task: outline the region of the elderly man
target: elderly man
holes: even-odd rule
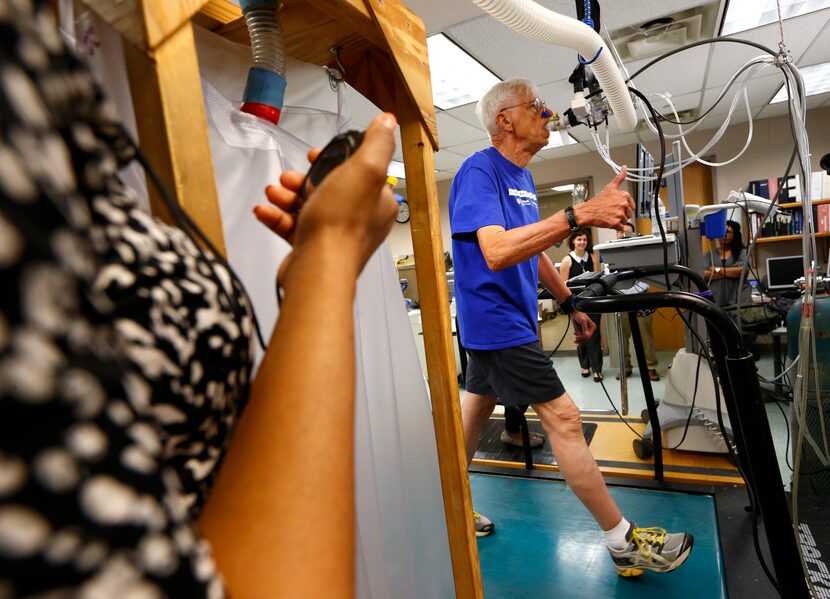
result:
[[[550,361],[542,352],[537,335],[537,281],[551,290],[570,316],[578,343],[590,337],[595,326],[585,314],[573,311],[571,293],[543,251],[578,228],[592,226],[620,229],[631,216],[634,206],[631,196],[619,188],[625,180],[626,168],[594,198],[540,221],[534,181],[527,166],[534,155],[547,144],[549,133],[545,127],[550,115],[531,81],[515,79],[498,83],[486,93],[477,106],[477,114],[492,140],[492,146],[467,158],[453,180],[449,205],[455,273],[455,287],[461,331],[469,354],[462,414],[468,465],[472,459],[482,431],[498,400],[505,405],[531,405],[542,421],[566,481],[605,532],[607,545],[619,574],[626,576],[641,574],[645,569],[666,573],[683,563],[692,549],[693,537],[685,533],[667,533],[664,529],[640,528],[628,522],[612,499],[582,433],[580,413],[560,381]],[[476,535],[485,536],[494,529],[491,520],[474,513]]]

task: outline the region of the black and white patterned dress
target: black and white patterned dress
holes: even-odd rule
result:
[[[134,196],[114,176],[125,154],[110,113],[87,70],[66,49],[49,16],[31,8],[28,0],[0,0],[0,597],[99,598],[223,597],[224,591],[207,546],[194,525],[228,443],[233,424],[247,396],[251,364],[252,322],[246,293],[226,269],[208,261],[183,232],[159,223],[137,208]]]

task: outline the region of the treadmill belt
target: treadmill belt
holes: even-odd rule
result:
[[[624,578],[617,575],[604,543],[603,534],[589,513],[564,483],[528,478],[470,474],[474,508],[495,522],[495,533],[478,540],[485,599],[539,599],[553,597],[558,599],[658,597],[662,599],[698,598],[717,599],[727,597],[714,499],[710,496],[617,487],[610,487],[610,492],[626,517],[641,526],[661,526],[670,531],[686,530],[695,536],[695,546],[687,561],[676,571],[664,574],[646,573],[636,578]]]
[[[524,448],[506,444],[501,441],[500,436],[504,428],[504,417],[491,417],[483,430],[475,455],[475,459],[482,459],[509,462],[517,462],[524,463]],[[548,464],[552,465],[557,463],[552,451],[550,441],[545,435],[545,442],[543,446],[532,450],[534,464]],[[586,440],[586,444],[590,445],[598,426],[596,423],[590,423],[582,422],[582,429]],[[528,428],[530,432],[544,433],[544,428],[540,421],[528,418]]]

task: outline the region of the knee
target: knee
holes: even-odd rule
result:
[[[474,394],[467,392],[464,397],[462,403],[462,411],[471,416],[478,418],[489,418],[493,412],[496,404],[496,399]]]
[[[565,436],[582,436],[582,422],[581,415],[578,408],[572,402],[556,412],[556,422],[557,434]]]

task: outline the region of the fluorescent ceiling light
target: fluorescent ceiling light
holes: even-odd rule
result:
[[[398,179],[405,179],[405,170],[404,163],[399,161],[394,160],[390,162],[387,171],[387,175],[396,177]]]
[[[568,134],[560,132],[552,132],[549,138],[548,144],[539,151],[547,150],[577,143],[575,139]]]
[[[809,96],[823,93],[830,92],[830,62],[827,62],[802,68],[800,70],[805,82],[805,94]],[[782,85],[778,92],[769,103],[772,104],[782,102],[787,100],[787,90],[785,85]]]
[[[728,8],[723,22],[722,35],[727,35],[766,25],[778,21],[778,16],[776,0],[729,0]],[[830,7],[830,0],[780,0],[782,19],[788,19]]]
[[[501,80],[442,33],[427,38],[434,106],[444,110],[478,101],[485,92]]]
[[[574,184],[566,184],[568,185],[563,185],[555,186],[551,188],[552,191],[561,192],[569,192],[573,191],[574,187]]]

